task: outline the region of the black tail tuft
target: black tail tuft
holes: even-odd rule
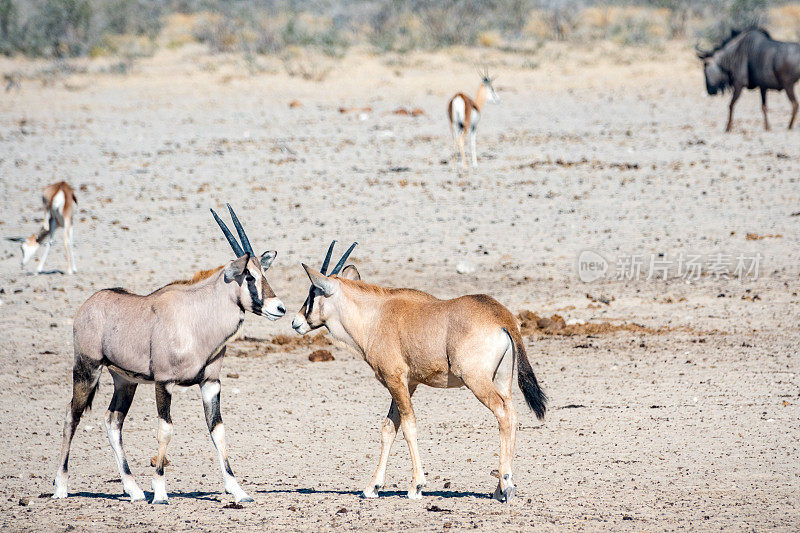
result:
[[[540,386],[528,359],[527,354],[522,339],[517,335],[512,335],[509,331],[509,335],[513,342],[518,364],[518,384],[522,392],[528,406],[534,412],[538,419],[543,419],[546,412],[546,405],[548,400],[546,395]]]

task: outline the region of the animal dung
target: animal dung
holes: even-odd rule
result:
[[[323,349],[319,349],[312,352],[308,357],[309,361],[314,362],[322,362],[333,361],[334,357],[330,351]]]
[[[420,108],[415,108],[411,109],[400,107],[390,112],[390,114],[401,116],[407,116],[416,117],[425,115],[425,111]]]

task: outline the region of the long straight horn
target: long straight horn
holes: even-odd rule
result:
[[[214,218],[220,227],[223,233],[227,239],[234,252],[236,257],[240,257],[245,254],[241,247],[229,229],[212,208],[211,211]]]
[[[337,241],[333,240],[328,248],[326,256],[323,262],[322,267],[320,271],[323,275],[327,275],[327,270],[330,262],[331,256],[336,242]]]
[[[238,218],[229,203],[226,203],[227,207],[231,215],[233,223],[236,229],[245,252],[248,252],[251,256],[255,256],[255,254],[243,228]]]
[[[348,249],[335,266],[333,270],[330,275],[334,275],[339,274],[348,258],[351,253],[357,244],[355,241]]]

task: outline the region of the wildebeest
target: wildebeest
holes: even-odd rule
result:
[[[327,268],[333,248],[331,243],[319,273],[303,265],[312,285],[307,299],[293,320],[292,327],[301,335],[323,326],[338,340],[362,357],[372,367],[376,377],[389,391],[393,401],[382,427],[382,444],[377,469],[363,493],[364,497],[373,498],[384,485],[387,463],[398,428],[402,427],[411,454],[412,480],[407,495],[413,499],[421,498],[426,481],[416,441],[416,421],[411,399],[419,384],[440,388],[454,388],[466,385],[497,418],[500,436],[498,484],[493,497],[508,502],[515,495],[512,467],[518,418],[511,397],[514,369],[518,369],[518,384],[528,405],[540,419],[545,415],[547,398],[539,385],[527,356],[518,322],[511,312],[490,296],[481,293],[443,301],[425,292],[409,289],[391,289],[362,282],[356,268],[350,265],[342,270],[352,246],[328,275]]]
[[[207,424],[220,461],[225,491],[232,494],[237,502],[252,501],[236,480],[227,457],[224,428],[220,412],[220,385],[219,376],[227,342],[240,330],[246,311],[275,320],[285,315],[285,309],[266,281],[265,273],[278,253],[272,250],[256,256],[242,227],[232,209],[228,206],[241,241],[240,245],[221,219],[211,210],[238,258],[217,268],[199,273],[191,280],[170,283],[148,295],[137,295],[120,288],[101,290],[89,298],[78,310],[73,327],[74,346],[73,395],[65,418],[61,456],[55,480],[54,498],[67,497],[68,464],[71,441],[84,410],[89,407],[96,392],[102,368],[107,367],[114,380],[114,393],[105,418],[108,436],[119,470],[125,492],[134,501],[144,499],[144,494],[132,476],[122,444],[122,427],[139,383],[154,383],[159,424],[156,469],[152,484],[154,494],[152,503],[168,503],[164,473],[166,451],[173,429],[170,410],[173,387],[200,385]]]
[[[697,48],[697,55],[703,62],[707,91],[711,96],[732,87],[733,93],[729,108],[729,116],[725,132],[731,132],[734,106],[743,88],[760,88],[765,129],[770,130],[767,114],[766,98],[768,90],[785,90],[792,105],[792,112],[788,127],[792,128],[798,109],[798,104],[794,91],[794,85],[800,77],[800,43],[775,41],[766,30],[758,28],[740,32],[732,31],[730,37],[711,51],[704,51]]]

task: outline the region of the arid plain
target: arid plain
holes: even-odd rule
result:
[[[733,134],[723,134],[728,99],[705,96],[701,70],[688,45],[636,50],[601,44],[590,52],[551,44],[530,55],[466,49],[442,53],[374,56],[357,51],[340,60],[308,59],[323,81],[290,77],[279,61],[207,54],[191,45],[138,61],[124,76],[98,62],[77,62],[72,72],[44,72],[49,64],[2,59],[0,70],[19,72],[21,83],[0,97],[0,375],[3,445],[0,454],[0,526],[13,530],[300,529],[540,529],[549,530],[798,529],[800,525],[800,311],[800,129],[786,132],[789,106],[783,95],[770,95],[772,131],[763,131],[757,93],[741,98]],[[69,499],[50,501],[65,406],[71,394],[72,316],[93,291],[119,285],[142,294],[232,256],[207,209],[235,205],[257,250],[279,250],[268,278],[290,313],[276,323],[250,315],[224,366],[222,406],[233,468],[255,503],[229,508],[196,387],[174,396],[175,433],[168,451],[168,507],[125,501],[102,420],[112,389],[108,374],[73,443]],[[389,395],[358,357],[330,345],[335,362],[309,362],[314,345],[298,343],[289,325],[309,287],[299,262],[318,265],[330,240],[360,242],[352,258],[366,281],[422,289],[442,298],[477,292],[490,294],[528,320],[526,342],[534,368],[551,401],[544,423],[527,412],[518,389],[513,392],[520,415],[515,466],[518,497],[506,506],[488,498],[496,483],[498,439],[495,419],[467,390],[420,389],[415,396],[420,448],[429,483],[421,502],[403,497],[411,473],[407,445],[399,438],[392,450],[385,493],[376,501],[358,498],[376,464]],[[15,237],[29,235],[41,221],[39,189],[62,178],[77,188],[76,275],[34,275],[35,264],[21,270]],[[488,64],[502,103],[487,107],[478,131],[478,169],[460,173],[453,162],[445,109],[450,94],[477,88],[476,64]],[[152,386],[141,386],[125,426],[124,438],[134,476],[149,491],[157,428]],[[674,258],[683,254],[760,257],[758,274],[681,276],[648,280],[649,257]],[[585,284],[575,272],[580,252],[594,250],[610,262],[606,278]],[[616,261],[642,255],[642,275],[616,275]],[[66,269],[60,232],[48,260],[48,269]],[[539,324],[525,312],[564,318]],[[464,261],[475,271],[456,272]],[[395,111],[421,109],[417,117]]]

